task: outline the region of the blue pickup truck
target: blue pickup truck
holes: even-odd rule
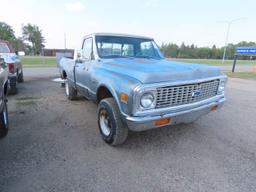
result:
[[[128,135],[128,130],[135,131],[142,131],[154,128],[182,123],[190,123],[196,120],[203,115],[220,108],[225,101],[224,91],[227,78],[218,68],[204,65],[174,62],[166,60],[161,53],[158,47],[152,38],[132,35],[114,34],[99,33],[85,36],[81,45],[81,50],[77,51],[73,58],[67,58],[63,57],[59,62],[59,68],[61,77],[65,80],[65,92],[69,100],[74,100],[78,92],[88,99],[98,103],[98,108],[97,112],[99,129],[102,137],[105,142],[111,145],[115,145],[122,144],[126,139]]]

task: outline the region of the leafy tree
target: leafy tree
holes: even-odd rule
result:
[[[23,39],[31,43],[32,45],[32,49],[34,54],[40,54],[42,50],[44,47],[45,39],[42,34],[42,32],[39,28],[39,27],[35,25],[27,24],[27,25],[22,27],[22,29]]]
[[[17,38],[13,41],[11,41],[12,45],[16,51],[23,51],[27,53],[29,53],[29,45],[25,43],[24,42],[22,38],[20,37]]]
[[[12,41],[16,39],[15,34],[14,36],[14,31],[11,26],[4,22],[0,22],[0,39],[3,40]]]
[[[2,40],[6,40],[10,42],[15,50],[18,51],[24,51],[26,50],[26,46],[21,38],[16,38],[14,32],[14,31],[11,26],[4,22],[0,22],[0,39]]]
[[[167,44],[162,44],[161,49],[164,54],[166,57],[175,58],[181,58],[210,59],[222,59],[224,50],[224,47],[218,48],[214,45],[213,44],[212,48],[206,47],[198,47],[193,44],[189,46],[190,45],[185,45],[185,43],[183,43],[179,46],[173,43],[169,43]],[[235,49],[238,47],[252,47],[252,46],[256,47],[256,43],[254,42],[249,42],[243,41],[237,44],[228,44],[227,47],[226,58],[229,59],[233,59],[235,53]],[[241,56],[240,59],[248,59],[248,56]]]

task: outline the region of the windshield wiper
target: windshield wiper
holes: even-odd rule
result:
[[[139,55],[135,57],[141,58],[152,59],[161,59],[156,57],[151,56]]]
[[[105,58],[134,58],[134,56],[128,56],[114,55],[109,55],[107,56],[102,56]]]

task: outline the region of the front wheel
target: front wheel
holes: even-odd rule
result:
[[[11,83],[10,88],[8,92],[8,93],[14,95],[15,93],[16,95],[18,91],[17,88],[17,84],[15,83],[16,84],[12,84]]]
[[[0,113],[0,138],[2,138],[6,136],[8,132],[9,125],[8,116],[7,101],[5,98],[3,101],[4,102],[3,104],[3,108],[1,112]]]
[[[124,143],[128,136],[128,129],[126,125],[122,122],[120,112],[118,107],[114,99],[112,98],[107,98],[100,101],[97,112],[98,114],[98,124],[101,135],[104,141],[109,144],[113,146],[118,145]]]

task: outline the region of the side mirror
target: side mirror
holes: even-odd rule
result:
[[[79,52],[77,52],[77,59],[82,57],[81,53]]]
[[[82,50],[78,50],[76,53],[76,58],[75,59],[77,63],[82,63],[86,60],[83,58]]]

